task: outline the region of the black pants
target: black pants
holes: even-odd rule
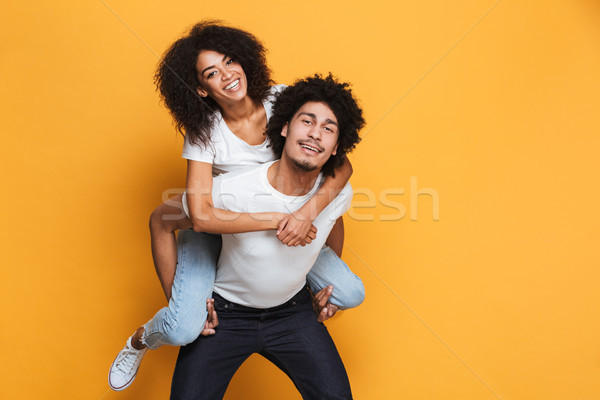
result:
[[[254,353],[260,354],[275,364],[289,376],[304,399],[352,399],[350,385],[343,363],[325,326],[317,321],[311,304],[310,295],[307,289],[303,289],[289,301],[277,307],[266,309],[255,309],[232,303],[214,293],[215,305],[219,319],[219,325],[214,336],[201,336],[192,343],[181,348],[176,365],[171,388],[171,399],[176,400],[182,399],[207,400],[222,399],[229,383],[236,371],[247,358]],[[267,385],[269,380],[266,375],[263,380]]]

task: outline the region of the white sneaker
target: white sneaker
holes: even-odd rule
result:
[[[132,383],[136,376],[143,357],[148,349],[147,347],[141,350],[138,350],[132,347],[131,342],[132,337],[129,337],[125,346],[118,354],[113,363],[109,371],[108,382],[112,390],[119,391],[124,390]]]

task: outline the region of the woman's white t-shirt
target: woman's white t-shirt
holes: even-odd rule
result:
[[[215,125],[212,130],[210,140],[206,146],[196,145],[190,142],[187,136],[183,147],[182,157],[186,159],[208,163],[213,165],[212,171],[214,176],[252,166],[265,163],[276,159],[269,145],[267,137],[264,142],[258,145],[251,145],[246,142],[234,134],[228,127],[219,111],[217,111],[217,117],[215,121]],[[283,85],[277,85],[270,88],[269,92],[263,104],[268,122],[272,114],[272,109],[276,94],[282,91],[287,86]]]

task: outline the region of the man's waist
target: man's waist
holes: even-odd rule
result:
[[[250,307],[248,306],[236,303],[227,299],[215,292],[213,292],[213,297],[215,301],[215,307],[228,310],[255,313],[275,311],[289,307],[295,306],[296,304],[310,302],[311,297],[307,286],[305,285],[302,289],[295,294],[292,298],[276,306],[265,308]]]

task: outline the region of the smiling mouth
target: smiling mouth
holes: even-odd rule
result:
[[[239,84],[240,79],[238,79],[233,82],[225,87],[224,89],[226,90],[230,90],[236,88]]]
[[[323,150],[313,145],[311,145],[304,143],[300,143],[300,146],[303,148],[316,153],[321,153]]]

